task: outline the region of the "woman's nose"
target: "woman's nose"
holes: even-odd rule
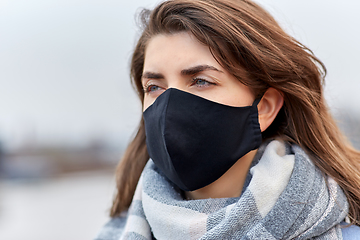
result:
[[[174,88],[185,92],[189,92],[189,90],[187,88],[186,81],[185,83],[184,79],[174,78],[172,79],[168,79],[167,89],[172,88]]]

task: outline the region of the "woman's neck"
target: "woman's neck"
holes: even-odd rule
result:
[[[186,199],[196,199],[219,198],[223,198],[240,197],[246,178],[248,172],[251,164],[258,150],[253,150],[248,153],[241,158],[223,175],[219,179],[212,183],[200,189],[193,191],[185,192]]]

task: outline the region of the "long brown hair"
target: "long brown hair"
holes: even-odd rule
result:
[[[172,34],[184,31],[190,32],[202,43],[208,47],[216,60],[229,72],[235,76],[238,80],[252,89],[256,95],[260,96],[271,86],[284,94],[284,104],[274,122],[263,134],[264,139],[276,137],[298,144],[311,155],[315,164],[326,174],[335,179],[342,188],[347,196],[350,206],[350,220],[359,226],[360,216],[360,153],[354,149],[342,134],[336,125],[329,111],[324,99],[323,88],[323,82],[326,70],[321,61],[317,59],[309,49],[284,32],[270,14],[250,0],[170,0],[160,4],[152,11],[145,10],[140,14],[144,30],[133,53],[131,65],[131,78],[139,96],[142,102],[144,95],[141,82],[146,47],[149,39],[158,34]],[[129,207],[139,177],[149,157],[146,149],[144,123],[142,119],[136,135],[128,147],[117,169],[117,193],[111,211],[111,216],[116,216]]]

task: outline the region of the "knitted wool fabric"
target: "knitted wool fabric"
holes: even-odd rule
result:
[[[324,176],[320,170],[316,168],[304,151],[296,145],[291,146],[275,140],[259,149],[262,154],[261,158],[249,171],[249,182],[240,198],[207,199],[197,200],[183,200],[179,190],[161,174],[151,160],[147,164],[140,179],[131,205],[128,214],[127,221],[120,239],[202,239],[343,239],[339,223],[344,219],[348,212],[348,203],[342,190],[332,178]]]

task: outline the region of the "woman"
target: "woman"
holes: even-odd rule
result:
[[[360,180],[359,167],[360,153],[352,148],[340,132],[329,113],[324,99],[322,86],[325,68],[312,52],[284,32],[270,15],[256,4],[248,0],[175,0],[163,2],[152,11],[142,11],[144,29],[133,54],[131,68],[132,79],[143,105],[143,116],[136,136],[129,146],[117,170],[117,193],[111,211],[112,219],[100,233],[98,239],[328,239],[360,239]]]

